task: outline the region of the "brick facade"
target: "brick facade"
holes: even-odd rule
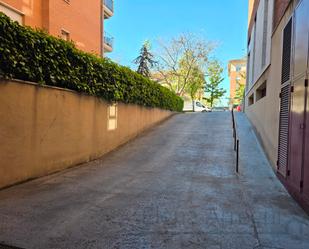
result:
[[[275,30],[275,29],[278,25],[286,10],[288,6],[292,0],[273,0],[275,1],[274,6],[274,11],[273,26],[273,30]]]
[[[251,37],[250,36],[253,26],[256,14],[259,4],[260,0],[252,0],[254,1],[253,6],[251,13],[249,13],[249,21],[248,34],[249,36],[247,37]]]
[[[232,102],[233,102],[236,95],[236,92],[240,84],[241,85],[245,85],[246,81],[246,60],[244,59],[239,59],[237,60],[233,60],[229,61],[228,68],[228,74],[230,81],[230,98]]]
[[[274,31],[284,14],[287,8],[292,1],[293,0],[274,0],[274,6],[273,25],[273,29]],[[256,14],[260,1],[261,0],[250,0],[253,1],[253,4],[251,3],[253,5],[251,13],[249,13],[249,19],[248,36],[249,38],[253,27],[253,26]]]
[[[78,48],[87,52],[91,52],[101,56],[103,50],[103,11],[102,0],[92,0],[90,5],[89,1],[81,0],[36,0],[32,1],[16,0],[0,0],[0,4],[2,4],[12,8],[21,13],[23,17],[23,24],[29,26],[36,28],[44,29],[54,36],[61,37],[63,31],[64,32],[68,33],[69,39],[73,40]]]
[[[104,21],[101,18],[101,11],[102,9],[101,0],[92,0],[90,5],[88,1],[80,0],[76,0],[72,1],[68,4],[65,0],[58,1],[50,0],[49,3],[49,25],[48,29],[49,33],[56,36],[61,36],[61,29],[69,33],[70,37],[75,43],[77,47],[81,49],[89,52],[93,52],[97,54],[101,54],[102,40],[102,29],[101,24]]]

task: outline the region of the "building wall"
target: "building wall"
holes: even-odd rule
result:
[[[239,85],[245,85],[246,81],[246,60],[232,60],[229,62],[228,69],[228,73],[230,81],[230,99],[232,100],[234,99],[236,94],[236,90],[237,90]],[[238,70],[236,69],[239,68]]]
[[[250,24],[251,18],[253,11],[255,0],[249,0],[248,5],[248,27]]]
[[[247,94],[245,111],[263,145],[264,149],[274,168],[276,167],[277,154],[278,148],[278,139],[279,117],[278,110],[279,112],[279,102],[280,82],[278,83],[275,79],[270,77],[270,69],[268,68],[255,85]],[[259,87],[266,81],[267,87],[267,92],[265,97],[257,99],[257,91]],[[253,96],[254,102],[253,104],[249,104],[249,97]]]
[[[10,7],[23,17],[22,24],[37,28],[45,29],[50,34],[57,37],[61,37],[62,30],[69,33],[69,39],[73,40],[78,48],[87,52],[91,52],[100,55],[102,54],[103,42],[103,26],[104,18],[102,14],[103,8],[101,0],[92,0],[90,5],[89,1],[79,0],[69,1],[61,0],[0,0],[0,9],[7,14],[4,10],[5,6]]]
[[[25,83],[18,81],[0,81],[0,120],[6,120],[0,123],[0,135],[1,139],[0,148],[0,188],[29,179],[41,176],[98,158],[108,152],[131,139],[142,131],[172,115],[172,112],[159,109],[119,103],[117,107],[95,97],[80,94],[73,91],[51,87],[42,87],[35,84]]]
[[[16,9],[19,13],[16,14],[21,14],[23,19],[22,24],[33,27],[38,28],[42,28],[43,26],[43,12],[44,0],[0,0],[0,6],[9,7]]]
[[[257,80],[261,77],[270,63],[271,42],[272,24],[274,4],[274,0],[260,0],[259,4],[256,8],[256,12],[254,15],[255,17],[251,23],[252,27],[249,34],[248,49],[248,54],[247,77],[247,91],[256,84]]]
[[[248,82],[249,88],[246,94],[246,113],[251,122],[256,130],[256,132],[260,138],[266,152],[270,160],[273,167],[277,168],[278,146],[279,120],[280,100],[279,95],[281,91],[281,76],[282,54],[282,48],[283,38],[282,33],[284,28],[293,12],[294,7],[291,4],[282,17],[275,32],[273,34],[270,29],[271,44],[276,44],[276,46],[271,46],[269,62],[265,71],[260,74],[255,71],[254,78],[250,77],[252,83]],[[257,92],[260,87],[266,80],[266,95],[264,98],[257,100]],[[249,100],[252,95],[254,99],[254,103],[250,105]],[[261,50],[256,53],[261,58]],[[256,41],[260,40],[260,36],[257,36]],[[253,59],[251,55],[251,64],[253,63]],[[270,23],[272,27],[272,21]],[[260,59],[258,59],[259,63]]]
[[[285,12],[287,7],[292,0],[275,0],[275,4],[276,8],[274,10],[273,28],[275,31],[275,29],[278,25]]]
[[[257,9],[259,5],[260,0],[249,0],[249,4],[248,8],[249,6],[248,19],[248,34],[250,35],[252,31],[254,21],[257,10]]]
[[[256,81],[254,74],[252,82],[248,82],[248,86],[246,100],[246,113],[253,125],[274,168],[277,172],[278,177],[297,201],[309,212],[309,131],[309,92],[308,88],[309,66],[309,24],[308,20],[309,4],[309,0],[296,0],[292,1],[275,1],[272,36],[271,43],[271,63]],[[260,99],[257,98],[261,88],[266,85],[266,96]],[[260,33],[255,40],[256,42],[262,39]],[[259,61],[261,54],[257,53],[258,58],[252,63]],[[248,47],[252,52],[252,47]]]
[[[70,37],[75,43],[77,47],[85,51],[95,53],[99,55],[101,54],[102,40],[102,28],[103,18],[101,17],[102,5],[101,0],[92,0],[90,5],[88,1],[78,0],[70,1],[69,4],[65,1],[61,0],[53,1],[49,0],[49,16],[50,16],[48,29],[50,34],[57,36],[61,36],[61,30],[69,32]]]
[[[260,1],[260,5],[257,12],[257,19],[260,24],[254,26],[251,37],[251,41],[249,45],[250,57],[250,75],[246,74],[249,79],[247,83],[248,85],[246,95],[246,114],[253,125],[259,138],[272,165],[275,169],[276,167],[278,152],[279,115],[280,101],[279,95],[281,90],[281,74],[282,52],[282,31],[292,11],[291,7],[287,12],[279,26],[277,31],[272,36],[272,16],[274,5],[274,3],[269,2],[269,11],[267,33],[267,54],[265,66],[262,66],[262,43],[261,41],[264,33],[262,30],[262,24],[261,20],[264,20],[263,14],[265,7],[264,5],[265,1]],[[259,90],[266,82],[266,96],[262,98],[258,99]],[[249,101],[253,96],[253,104]],[[254,35],[255,29],[261,29],[255,33]],[[277,44],[277,46],[271,46],[271,44]]]

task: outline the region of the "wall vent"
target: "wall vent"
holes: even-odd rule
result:
[[[282,60],[282,68],[281,83],[283,84],[288,81],[290,80],[291,56],[291,50],[292,32],[292,17],[284,29],[283,34],[283,41]]]
[[[283,176],[287,176],[286,175],[288,160],[288,151],[289,129],[289,117],[290,95],[290,85],[287,85],[281,89],[280,110],[279,131],[279,136],[278,157],[278,170]]]

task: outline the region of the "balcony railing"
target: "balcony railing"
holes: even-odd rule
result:
[[[114,0],[103,0],[105,6],[112,12],[114,12]]]
[[[113,48],[114,38],[108,34],[109,33],[104,32],[104,43],[110,47]]]

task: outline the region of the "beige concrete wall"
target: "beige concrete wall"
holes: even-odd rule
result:
[[[142,131],[158,122],[163,120],[173,114],[172,112],[153,108],[148,108],[135,105],[126,105],[121,103],[117,104],[117,111],[106,102],[97,98],[80,94],[69,90],[47,87],[41,87],[37,85],[15,81],[0,81],[0,160],[0,188],[32,178],[38,177],[76,165],[99,157],[128,141]],[[117,129],[115,125],[115,115],[117,119]]]
[[[246,95],[246,114],[255,128],[258,135],[261,139],[264,149],[268,156],[274,168],[276,168],[278,145],[279,122],[280,102],[279,96],[281,89],[282,42],[282,32],[290,17],[293,11],[293,6],[290,6],[272,37],[271,64],[268,68],[256,82],[254,85]],[[257,101],[256,98],[256,91],[265,80],[267,80],[267,96]],[[254,93],[255,100],[253,105],[248,106],[248,98]]]
[[[248,0],[248,26],[249,26],[252,15],[253,9],[254,4],[255,0]]]
[[[279,117],[278,109],[279,107],[279,100],[278,84],[271,80],[269,67],[246,96],[246,106],[245,111],[249,119],[254,126],[255,130],[261,141],[265,151],[274,168],[276,166],[277,156],[278,137],[279,121],[278,123]],[[257,100],[256,96],[257,96],[256,92],[260,85],[264,83],[267,79],[267,92],[265,97]],[[248,106],[248,97],[252,95],[254,93],[254,104]]]

